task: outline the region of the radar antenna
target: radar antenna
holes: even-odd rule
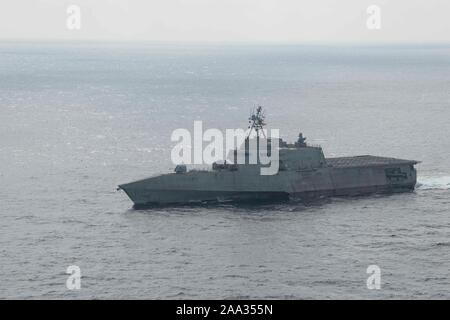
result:
[[[262,111],[262,106],[258,106],[253,110],[252,114],[249,118],[249,124],[251,124],[247,127],[250,129],[247,138],[251,135],[252,130],[255,130],[257,136],[259,139],[259,132],[261,131],[265,139],[266,137],[263,128],[266,125],[265,120],[265,115],[263,109]]]

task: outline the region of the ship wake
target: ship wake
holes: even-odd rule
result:
[[[449,190],[450,188],[450,176],[442,176],[440,177],[418,177],[418,179],[416,187],[418,190],[431,190],[435,189],[444,190]]]

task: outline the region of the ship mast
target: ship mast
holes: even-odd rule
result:
[[[266,125],[265,120],[265,115],[262,109],[262,106],[257,106],[255,111],[255,109],[254,109],[252,114],[249,118],[249,124],[251,124],[247,127],[250,129],[246,138],[246,150],[250,149],[249,148],[249,144],[250,136],[253,130],[256,132],[256,141],[257,145],[256,147],[257,161],[258,165],[260,162],[260,130],[261,132],[263,137],[266,138],[263,128]]]
[[[255,111],[254,109],[252,114],[249,118],[249,124],[251,124],[247,127],[250,129],[248,133],[247,138],[249,138],[252,132],[252,130],[255,130],[257,137],[258,140],[259,138],[259,132],[261,131],[264,138],[266,138],[263,128],[265,124],[266,126],[265,119],[265,115],[262,109],[262,106],[258,106]]]

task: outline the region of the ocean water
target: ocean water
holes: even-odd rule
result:
[[[190,45],[143,43],[50,43],[1,42],[0,52],[0,298],[38,299],[184,298],[393,299],[450,298],[450,46],[366,46],[246,45],[242,44]],[[257,104],[265,105],[269,127],[280,128],[283,139],[294,140],[301,129],[310,143],[321,144],[327,156],[370,154],[420,160],[417,191],[411,193],[343,199],[329,199],[313,204],[290,203],[240,206],[224,205],[133,210],[131,202],[124,193],[116,190],[118,184],[172,170],[170,133],[177,128],[193,129],[193,120],[203,120],[205,127],[224,129],[246,127],[250,109]],[[72,265],[80,266],[82,276],[80,290],[68,290],[66,269]],[[381,289],[367,289],[368,265],[378,265],[381,271]]]

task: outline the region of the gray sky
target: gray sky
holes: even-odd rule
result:
[[[185,41],[270,41],[293,42],[430,42],[450,42],[450,0],[252,0],[78,0],[0,0],[0,39],[75,39]],[[70,4],[78,5],[81,10],[81,30],[69,30],[66,26],[67,15],[66,10]],[[366,21],[369,16],[366,11],[369,5],[378,5],[381,9],[381,30],[369,30],[366,25]]]

